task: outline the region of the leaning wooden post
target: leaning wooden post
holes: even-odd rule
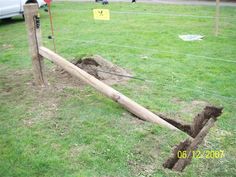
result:
[[[196,138],[191,141],[193,142],[189,141],[190,142],[191,142],[188,146],[186,150],[187,158],[180,158],[176,163],[172,169],[176,171],[183,171],[184,169],[191,161],[194,151],[196,151],[198,147],[203,141],[205,137],[208,133],[211,127],[213,127],[216,120],[217,119],[211,118],[210,118],[206,124],[199,133],[196,137]],[[188,142],[188,139],[187,140]]]
[[[164,120],[150,111],[140,105],[124,95],[104,83],[73,64],[54,52],[42,46],[39,49],[39,53],[44,57],[55,63],[73,76],[74,76],[85,82],[93,87],[97,90],[113,100],[141,119],[160,124],[173,130],[180,130]]]
[[[196,151],[198,147],[203,141],[210,129],[214,124],[217,119],[222,113],[223,109],[222,107],[206,106],[203,111],[196,116],[191,126],[191,130],[190,133],[191,135],[194,139],[187,138],[185,141],[179,143],[179,145],[175,146],[172,156],[162,165],[166,168],[172,169],[178,171],[183,171],[185,167],[189,164],[194,156],[194,151]],[[185,153],[186,155],[185,157],[180,155],[179,157],[179,153]]]
[[[216,9],[215,24],[215,36],[218,36],[219,32],[219,23],[220,9],[220,0],[216,0]]]
[[[24,5],[24,12],[26,27],[28,32],[28,36],[30,52],[32,60],[33,73],[36,85],[40,86],[44,86],[46,85],[46,81],[43,74],[43,58],[39,53],[39,48],[41,45],[41,38],[40,25],[38,11],[38,4],[34,3],[32,3]]]

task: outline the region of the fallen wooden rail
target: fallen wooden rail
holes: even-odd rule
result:
[[[48,49],[44,47],[39,47],[39,54],[45,58],[46,58],[55,63],[62,68],[72,75],[82,80],[93,87],[97,90],[121,105],[129,111],[141,119],[156,123],[157,123],[164,126],[174,130],[178,130],[177,128],[167,122],[145,108],[135,102],[104,83],[94,77],[83,70],[79,68],[65,59],[59,55]]]

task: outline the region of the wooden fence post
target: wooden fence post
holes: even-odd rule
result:
[[[38,86],[45,86],[47,85],[46,81],[44,77],[43,70],[43,58],[39,53],[39,48],[41,45],[41,35],[39,18],[38,11],[38,4],[34,3],[32,3],[24,5],[24,12],[26,27],[28,32],[28,36],[30,52],[32,60],[33,73],[35,81],[35,84]]]

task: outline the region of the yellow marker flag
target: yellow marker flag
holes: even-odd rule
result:
[[[97,20],[110,20],[110,13],[109,9],[93,9],[94,19]]]

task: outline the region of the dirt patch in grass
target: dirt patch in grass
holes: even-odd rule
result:
[[[17,70],[13,70],[5,68],[4,72],[0,77],[0,96],[5,102],[11,106],[16,104],[16,106],[21,105],[24,110],[24,114],[21,115],[22,125],[28,128],[32,127],[36,124],[40,122],[49,120],[56,115],[60,101],[61,97],[57,96],[63,94],[60,89],[58,89],[54,83],[46,87],[41,87],[35,86],[34,81],[32,75],[32,70],[25,69]]]
[[[82,88],[87,84],[82,81],[76,78],[71,76],[71,75],[60,68],[56,66],[53,66],[53,68],[47,71],[47,79],[50,86],[57,90],[59,90],[61,91],[67,88]]]
[[[85,145],[81,145],[75,144],[71,146],[69,150],[68,154],[70,158],[74,158],[78,157],[83,150],[87,148],[87,146]]]
[[[122,83],[130,79],[132,76],[129,71],[126,70],[106,60],[102,57],[98,55],[94,55],[94,56],[85,57],[77,59],[75,59],[71,62],[74,64],[78,67],[82,69],[91,75],[109,85],[117,84],[118,83]],[[62,69],[59,69],[60,74],[66,75],[66,77],[71,77],[67,72]]]
[[[134,176],[152,176],[158,167],[158,163],[156,162],[160,161],[160,153],[161,155],[160,148],[161,142],[159,138],[155,135],[151,134],[148,134],[141,142],[134,147],[134,149],[130,155],[132,157],[129,161],[128,159],[129,168],[130,167]]]
[[[191,113],[193,114],[199,112],[199,110],[200,110],[206,106],[210,104],[209,103],[205,101],[201,100],[194,100],[190,102],[186,102],[182,100],[175,98],[171,100],[174,104],[182,105],[180,106],[182,107],[181,110],[180,109],[179,113]]]
[[[195,112],[196,114],[196,111],[205,107],[205,106],[209,105],[209,103],[205,101],[198,100],[194,100],[189,103],[184,105],[184,106],[181,111],[181,112],[186,113],[193,113]]]
[[[181,121],[184,123],[191,123],[193,119],[194,116],[198,113],[205,107],[208,105],[211,105],[206,101],[202,100],[198,100],[186,101],[176,98],[174,98],[170,101],[175,105],[178,105],[179,109],[180,110],[176,111],[164,113],[162,114],[168,117],[178,119],[176,120]]]

